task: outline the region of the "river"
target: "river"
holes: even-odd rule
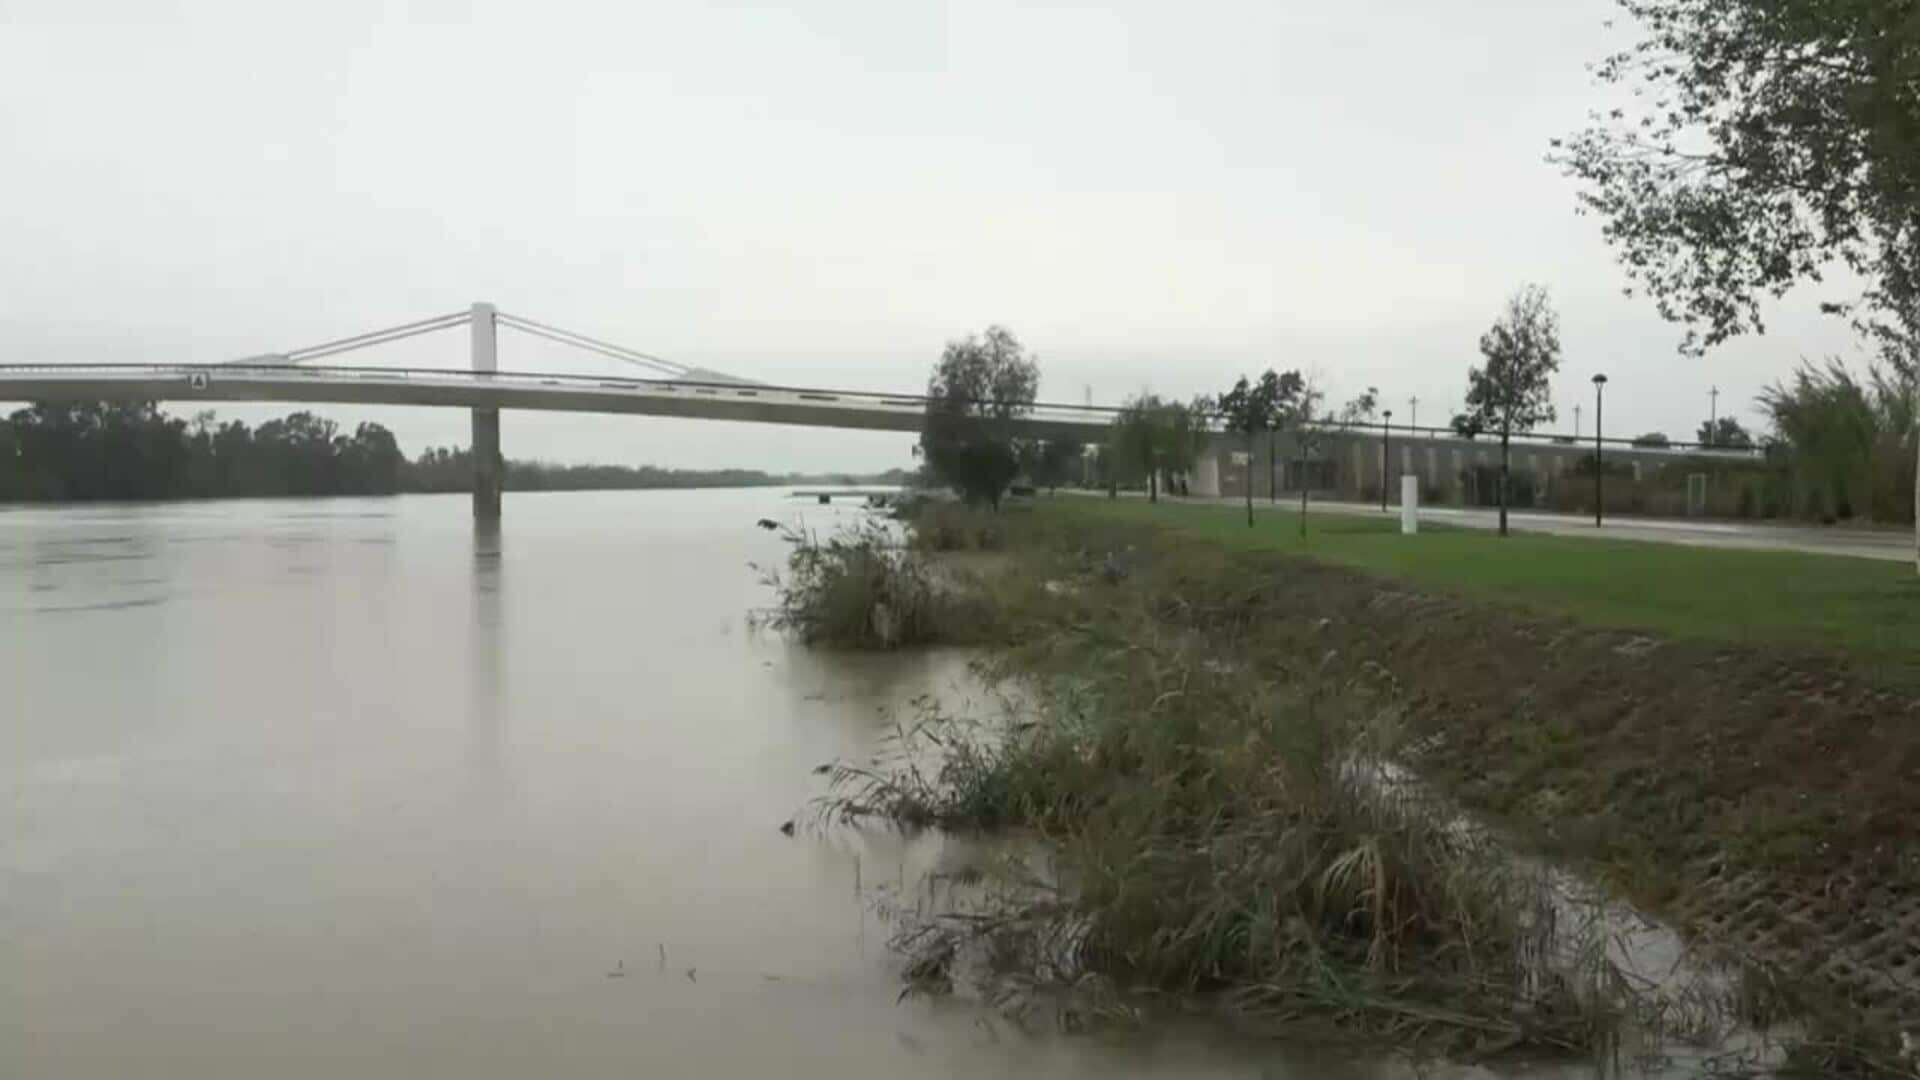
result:
[[[0,1077],[545,1077],[665,1075],[869,1077],[984,1076],[1381,1077],[1401,1070],[1334,1060],[1199,1029],[1094,1037],[1023,1031],[964,1001],[898,1000],[901,982],[873,901],[884,889],[906,890],[942,856],[940,840],[779,827],[822,790],[814,765],[871,753],[895,716],[923,693],[961,704],[972,694],[962,655],[853,656],[809,651],[747,625],[768,594],[749,564],[777,564],[783,546],[753,523],[765,515],[824,526],[854,510],[801,505],[775,490],[513,495],[498,532],[476,531],[463,496],[0,509]]]

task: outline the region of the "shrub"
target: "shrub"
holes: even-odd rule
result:
[[[763,575],[776,594],[775,608],[763,615],[763,623],[795,634],[802,642],[858,648],[887,649],[920,644],[979,640],[987,610],[958,572],[937,573],[919,553],[904,546],[896,532],[877,520],[867,519],[824,540],[812,532],[789,529],[782,534],[791,546],[785,572],[771,571]]]

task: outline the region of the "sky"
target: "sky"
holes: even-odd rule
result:
[[[1752,397],[1802,359],[1865,354],[1810,290],[1772,306],[1768,336],[1735,341],[1698,360],[1677,354],[1681,333],[1636,297],[1547,148],[1607,101],[1586,66],[1626,38],[1609,0],[1384,0],[1067,4],[895,0],[689,3],[0,0],[0,362],[218,361],[302,346],[460,309],[476,301],[700,367],[779,384],[917,392],[945,342],[1002,323],[1038,356],[1043,400],[1116,404],[1143,389],[1184,399],[1269,367],[1311,371],[1336,403],[1373,385],[1400,419],[1441,424],[1459,404],[1480,334],[1522,284],[1546,285],[1563,319],[1558,429],[1591,431],[1591,373],[1608,373],[1607,430],[1691,437],[1711,406],[1757,424]],[[508,412],[503,449],[512,458],[788,471],[869,470],[909,464],[912,436],[699,421]],[[317,407],[342,423],[385,422],[408,448],[467,441],[463,411]],[[351,354],[352,363],[464,367],[466,343],[458,332]],[[502,368],[593,374],[612,362],[507,334]],[[255,421],[288,408],[231,406],[221,412]]]

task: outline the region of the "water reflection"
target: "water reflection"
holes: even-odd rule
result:
[[[509,798],[504,753],[506,730],[507,675],[504,582],[504,535],[501,521],[474,520],[472,527],[468,616],[465,625],[468,641],[466,652],[469,692],[467,701],[466,782],[468,809],[476,814],[499,814]]]

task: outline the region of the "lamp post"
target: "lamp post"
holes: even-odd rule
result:
[[[1383,450],[1381,474],[1382,478],[1381,505],[1383,512],[1388,510],[1388,476],[1390,453],[1390,421],[1393,414],[1392,410],[1385,410],[1383,414]]]
[[[1608,380],[1606,374],[1595,374],[1592,378],[1596,393],[1595,426],[1595,522],[1596,528],[1602,527],[1603,515],[1603,485],[1604,471],[1602,457],[1602,424],[1603,390]]]

